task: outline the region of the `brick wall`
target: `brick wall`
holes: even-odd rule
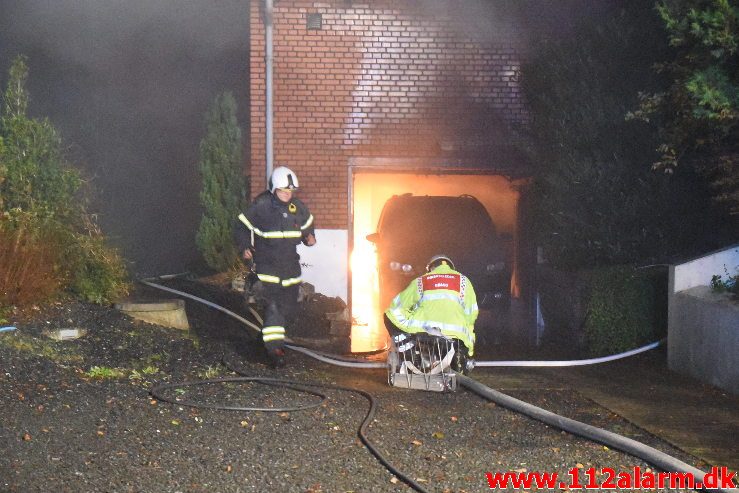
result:
[[[492,143],[508,141],[510,125],[527,120],[519,85],[520,57],[514,27],[489,8],[481,11],[465,10],[459,5],[491,6],[492,2],[459,2],[455,0],[332,1],[278,0],[274,12],[274,165],[287,164],[299,175],[302,196],[313,211],[319,228],[346,229],[348,220],[348,160],[352,157],[375,156],[408,157],[463,157],[470,149],[485,150]],[[261,11],[263,0],[251,0],[251,168],[253,196],[264,189],[265,156],[264,33]],[[312,30],[306,28],[307,14],[322,14],[322,29]],[[495,157],[486,152],[489,167],[496,167]]]

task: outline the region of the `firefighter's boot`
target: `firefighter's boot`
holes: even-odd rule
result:
[[[268,356],[272,367],[276,369],[282,368],[286,366],[285,355],[285,350],[281,347],[268,350]]]

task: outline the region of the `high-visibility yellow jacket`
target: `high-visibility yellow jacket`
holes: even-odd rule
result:
[[[398,329],[408,333],[420,333],[437,327],[446,337],[458,339],[467,347],[469,356],[473,355],[475,342],[474,325],[479,312],[474,288],[467,277],[452,269],[446,264],[442,264],[426,274],[417,278],[393,299],[385,314]]]

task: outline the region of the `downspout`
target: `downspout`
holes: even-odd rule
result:
[[[267,187],[269,187],[269,181],[273,168],[273,80],[273,0],[265,0],[264,18],[265,34],[265,130],[265,143],[266,173],[265,177],[267,182]]]

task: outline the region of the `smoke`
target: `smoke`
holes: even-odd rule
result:
[[[518,49],[526,51],[538,40],[551,38],[556,38],[569,35],[577,23],[584,19],[601,19],[616,6],[624,4],[624,0],[469,0],[455,2],[446,0],[417,0],[414,5],[429,18],[447,18],[452,19],[455,31],[463,35],[482,40],[505,40],[510,42]]]
[[[232,0],[25,0],[3,2],[4,29],[15,38],[31,38],[35,44],[43,45],[49,53],[62,62],[76,64],[92,64],[97,68],[114,67],[116,62],[126,52],[126,46],[140,36],[148,37],[158,48],[171,51],[184,44],[193,48],[193,57],[214,56],[232,47],[243,45],[243,33],[233,29],[234,24],[247,28],[248,2]]]
[[[232,90],[239,104],[239,119],[248,145],[249,1],[241,0],[0,0],[0,81],[4,86],[10,61],[18,54],[29,56],[30,113],[35,116],[48,116],[60,131],[72,161],[86,171],[95,193],[92,209],[97,212],[104,231],[133,263],[134,273],[156,274],[189,269],[198,257],[193,241],[200,217],[198,159],[198,144],[204,133],[204,113],[219,91]]]
[[[96,194],[92,209],[99,213],[100,226],[134,264],[135,273],[157,274],[187,269],[198,257],[193,241],[200,217],[199,198],[200,180],[197,169],[198,144],[204,132],[203,116],[212,99],[225,88],[234,92],[239,106],[239,120],[244,131],[244,145],[248,147],[249,86],[249,0],[0,0],[0,83],[4,85],[10,61],[21,52],[29,57],[31,102],[30,111],[34,116],[48,116],[61,132],[73,162],[86,170]],[[416,0],[417,7],[435,19],[434,8],[456,17],[460,32],[476,32],[483,36],[495,36],[513,28],[524,46],[535,37],[560,35],[568,30],[576,18],[605,9],[616,0],[466,0],[462,2]]]

